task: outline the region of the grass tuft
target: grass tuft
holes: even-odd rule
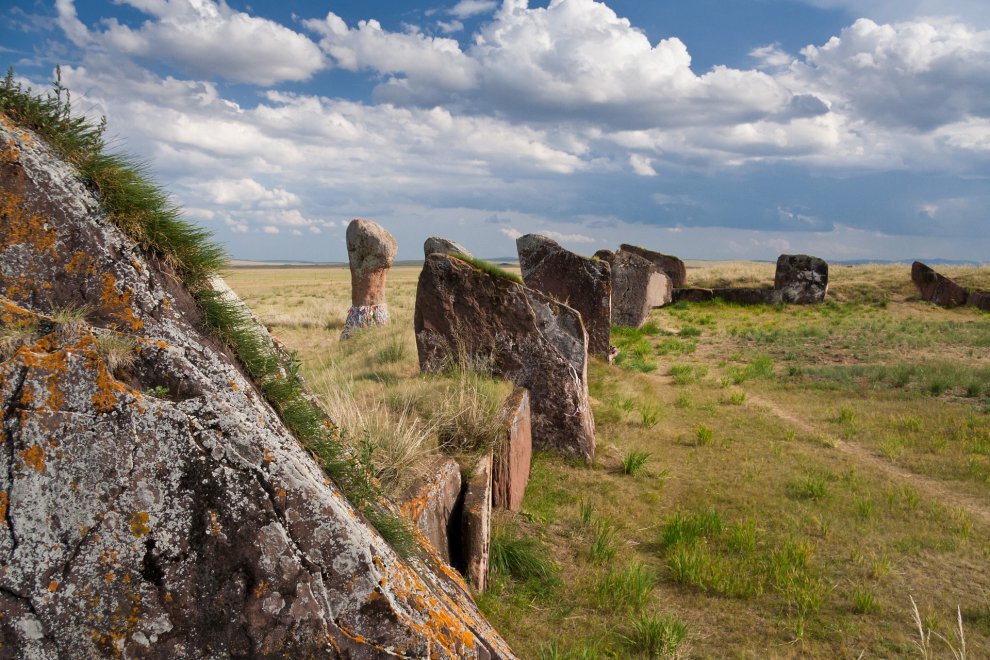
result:
[[[625,454],[622,460],[622,472],[627,475],[634,476],[640,473],[644,469],[645,465],[651,454],[646,452],[631,450]]]
[[[623,635],[634,653],[650,658],[667,658],[676,656],[679,647],[686,637],[687,627],[681,619],[671,615],[642,614],[633,620],[631,630],[628,635]]]
[[[495,278],[511,282],[522,285],[524,284],[523,279],[518,275],[505,270],[490,262],[475,257],[459,253],[451,255],[473,266],[479,270]]]

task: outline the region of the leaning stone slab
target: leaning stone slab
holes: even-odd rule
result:
[[[668,255],[657,252],[638,246],[627,244],[622,244],[619,251],[626,252],[630,252],[646,259],[655,265],[659,270],[667,275],[670,279],[673,287],[678,288],[683,288],[686,282],[686,266],[682,260],[676,256]]]
[[[478,462],[474,468],[465,489],[461,529],[462,555],[464,563],[464,575],[469,584],[479,591],[485,591],[490,547],[492,500],[492,454],[486,454]]]
[[[453,362],[482,366],[530,391],[533,445],[592,461],[595,449],[594,423],[589,404],[587,385],[587,336],[579,313],[547,296],[510,280],[489,274],[458,258],[441,254],[431,254],[426,260],[418,282],[414,323],[420,367],[424,371],[440,371]]]
[[[784,254],[779,256],[776,267],[774,288],[780,292],[783,303],[802,304],[811,304],[823,302],[827,292],[829,275],[827,262],[817,257],[805,255],[790,255]]]
[[[443,458],[427,474],[425,481],[415,486],[407,496],[401,506],[402,513],[422,532],[445,561],[451,564],[451,539],[459,539],[459,519],[454,516],[461,502],[462,481],[460,467],[453,458]]]
[[[347,226],[346,239],[352,283],[352,306],[348,311],[341,338],[348,338],[358,329],[388,324],[390,319],[385,296],[387,273],[393,262],[398,247],[391,234],[379,224],[367,219],[355,219]]]
[[[919,290],[920,297],[924,300],[943,307],[953,307],[966,304],[969,296],[967,289],[958,285],[952,280],[943,276],[928,266],[916,260],[912,265],[912,280]]]
[[[610,264],[612,277],[612,323],[619,326],[630,327],[640,327],[646,320],[652,310],[672,302],[673,291],[670,278],[662,272],[650,261],[634,253],[625,251],[613,252],[602,250],[594,255]]]
[[[521,273],[526,285],[568,305],[580,313],[589,337],[588,351],[609,359],[611,354],[610,338],[612,289],[610,265],[605,261],[583,257],[567,250],[551,239],[538,234],[528,234],[516,240],[520,263]]]
[[[701,288],[677,288],[673,290],[673,302],[683,301],[690,302],[708,302],[714,300],[715,294],[713,289]]]
[[[474,256],[468,250],[458,243],[441,237],[428,237],[424,243],[424,256],[427,257],[431,254],[437,253],[457,256],[458,254],[470,257]]]
[[[727,302],[741,304],[781,304],[783,300],[782,294],[779,290],[767,288],[716,288],[712,290],[715,296]]]
[[[990,291],[974,291],[969,293],[967,300],[967,305],[975,307],[985,311],[990,311]]]
[[[532,456],[532,435],[529,391],[517,387],[506,401],[504,409],[505,429],[501,445],[496,448],[493,459],[493,507],[515,511],[520,510],[529,479]]]

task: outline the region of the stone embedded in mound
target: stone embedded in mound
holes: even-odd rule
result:
[[[580,313],[589,337],[588,351],[609,359],[611,351],[610,340],[612,287],[609,262],[583,257],[567,250],[551,239],[537,234],[529,234],[516,239],[522,277],[527,287],[541,292],[568,305]]]
[[[821,303],[825,298],[828,287],[828,263],[817,257],[805,255],[791,255],[781,254],[778,259],[776,267],[774,289],[780,292],[783,303],[804,304]]]
[[[779,304],[783,302],[782,292],[778,290],[769,288],[716,288],[712,290],[715,297],[731,303],[742,304]]]
[[[690,302],[708,302],[714,300],[715,294],[714,289],[702,288],[675,288],[673,291],[673,302],[683,301]]]
[[[425,481],[419,484],[405,499],[402,505],[402,512],[426,537],[446,563],[452,563],[451,540],[460,538],[458,510],[461,500],[462,483],[460,468],[457,462],[451,458],[443,458],[428,472]]]
[[[967,305],[972,306],[985,311],[990,311],[990,291],[973,291],[969,293],[967,300]]]
[[[464,574],[469,583],[479,591],[484,591],[486,587],[486,577],[488,569],[491,532],[492,490],[492,455],[489,453],[480,458],[467,482],[464,496],[461,533],[462,551]]]
[[[668,255],[657,252],[638,246],[627,244],[621,244],[619,252],[630,252],[646,259],[658,267],[658,269],[669,277],[673,288],[683,288],[686,282],[686,266],[682,260],[675,256]]]
[[[505,402],[505,432],[500,446],[496,448],[493,461],[493,507],[515,511],[520,510],[529,479],[532,456],[532,435],[530,401],[529,392],[524,388],[517,387]]]
[[[456,256],[459,254],[468,257],[474,256],[469,251],[458,243],[441,237],[428,237],[424,244],[424,256],[427,257],[431,254],[438,253]]]
[[[420,366],[423,371],[441,371],[452,362],[487,368],[529,390],[531,399],[532,436],[535,447],[553,449],[591,462],[595,449],[594,423],[589,404],[587,386],[587,334],[576,311],[538,292],[509,280],[485,273],[465,261],[448,255],[432,254],[427,258],[418,282],[415,315],[415,330]]]
[[[611,321],[614,325],[629,327],[640,327],[646,320],[653,308],[665,305],[672,301],[673,291],[670,278],[662,272],[650,261],[636,254],[627,251],[611,252],[602,249],[594,255],[610,264],[612,279],[612,310]]]
[[[941,275],[931,268],[919,261],[915,261],[912,265],[912,280],[919,290],[920,297],[924,300],[943,307],[953,307],[966,304],[969,296],[968,290],[960,286],[950,279]]]
[[[175,274],[109,223],[91,193],[36,135],[12,128],[0,118],[0,327],[20,334],[22,345],[0,354],[0,406],[4,431],[0,463],[0,649],[13,657],[228,657],[232,656],[365,657],[399,654],[414,657],[513,657],[510,650],[479,614],[463,581],[432,555],[403,561],[367,523],[295,439],[226,349],[202,328],[200,311]],[[134,342],[134,364],[111,369],[100,337],[124,335]],[[86,306],[85,322],[57,325],[51,313],[58,308]],[[145,393],[159,387],[160,398]]]
[[[347,226],[346,239],[352,283],[352,305],[348,312],[342,333],[342,338],[347,338],[357,329],[389,324],[389,317],[385,294],[387,273],[392,264],[397,251],[397,245],[391,234],[379,224],[367,219],[355,219]]]

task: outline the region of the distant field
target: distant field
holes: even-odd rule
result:
[[[969,308],[944,310],[916,300],[907,266],[832,266],[829,302],[810,308],[684,303],[657,310],[642,330],[617,330],[612,340],[623,349],[615,366],[594,359],[588,374],[600,448],[594,466],[584,466],[549,455],[537,455],[522,515],[498,517],[493,551],[510,558],[478,602],[520,655],[527,658],[644,657],[675,652],[684,657],[887,657],[919,654],[910,598],[916,602],[922,623],[955,644],[956,607],[961,609],[969,657],[985,657],[990,640],[990,315]],[[431,450],[436,409],[503,396],[497,386],[473,385],[471,402],[447,379],[419,376],[412,325],[418,267],[399,267],[390,272],[388,296],[394,323],[341,344],[338,337],[350,298],[347,268],[236,269],[227,280],[282,340],[303,358],[303,373],[332,406],[363,409],[419,438],[416,452],[381,451],[414,472]],[[772,284],[774,264],[692,262],[687,277],[694,286]],[[990,267],[939,267],[962,284],[990,288]],[[951,657],[948,646],[932,635],[933,657]],[[348,418],[372,428],[352,409]]]

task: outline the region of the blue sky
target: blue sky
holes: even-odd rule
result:
[[[483,256],[512,256],[516,235],[541,231],[582,254],[628,241],[691,259],[772,259],[782,252],[807,252],[832,260],[938,258],[990,261],[990,8],[986,0],[605,0],[441,0],[429,3],[357,1],[215,2],[211,0],[24,0],[0,12],[0,54],[24,81],[42,89],[59,63],[78,110],[108,117],[116,146],[145,160],[193,221],[210,228],[238,259],[346,260],[343,231],[351,217],[373,217],[397,236],[400,259],[418,258],[427,235],[447,236]]]

